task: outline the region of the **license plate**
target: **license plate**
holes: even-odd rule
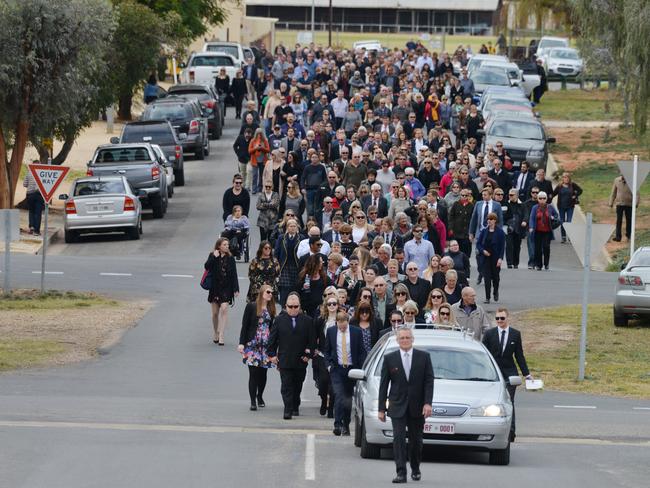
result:
[[[94,212],[100,212],[111,211],[111,205],[94,205],[92,206],[91,207],[91,211]]]
[[[438,434],[453,435],[455,432],[455,424],[446,424],[426,422],[424,426],[423,432],[431,434]]]

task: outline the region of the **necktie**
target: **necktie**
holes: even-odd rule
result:
[[[378,207],[377,203],[377,199],[375,198],[373,198],[373,203],[371,204],[375,207]]]
[[[503,353],[505,340],[505,335],[506,331],[504,330],[501,331],[500,347],[500,354],[502,357]]]
[[[523,182],[525,175],[524,173],[520,173],[520,175],[517,184],[517,190],[522,190]]]
[[[484,202],[484,209],[482,223],[483,221],[483,227],[487,226],[487,219],[489,211],[489,206],[488,202]]]
[[[408,382],[410,375],[411,363],[410,358],[410,354],[405,352],[404,357],[404,364],[405,372],[407,380]]]
[[[335,242],[339,242],[339,233],[337,232],[333,233],[335,234],[334,240]]]
[[[341,353],[342,356],[341,361],[343,366],[345,367],[349,366],[348,365],[347,340],[346,333],[342,332],[341,331],[342,336]]]
[[[295,317],[292,317],[292,328],[295,329],[296,327],[296,321]]]

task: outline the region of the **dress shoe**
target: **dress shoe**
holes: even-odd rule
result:
[[[292,411],[292,416],[299,416],[299,411],[300,410],[296,409]]]
[[[342,432],[341,428],[337,426],[333,428],[333,434],[336,436],[340,436]]]
[[[499,301],[499,293],[496,289],[493,294],[494,301],[497,302]]]
[[[480,285],[482,282],[482,276],[479,276],[476,281],[476,285]]]
[[[399,475],[394,478],[393,477],[392,483],[407,483],[407,481],[406,476],[400,475]]]
[[[265,407],[265,403],[262,397],[260,396],[261,397],[257,397],[257,403],[258,407],[263,408]]]
[[[341,430],[341,435],[344,436],[350,436],[350,432],[349,427],[343,427]]]
[[[621,238],[619,237],[616,237],[612,239],[614,242],[621,242]]]
[[[421,472],[419,471],[413,471],[411,474],[411,479],[415,481],[420,481],[421,479]]]
[[[333,410],[328,410],[327,414],[327,418],[329,419],[333,419],[334,417]]]
[[[483,303],[486,304],[490,304],[490,299],[488,298],[486,298]]]
[[[319,412],[321,416],[323,416],[327,414],[327,404],[326,400],[323,400],[321,404]]]
[[[286,420],[291,420],[292,418],[292,417],[291,413],[287,413],[285,412],[283,416],[283,419]]]
[[[253,411],[257,411],[257,405],[253,403],[250,406],[250,410]]]
[[[507,265],[508,269],[512,269],[513,267],[513,265],[508,265],[508,267]]]

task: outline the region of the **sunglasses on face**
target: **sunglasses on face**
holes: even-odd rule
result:
[[[412,267],[411,268],[407,268],[407,271],[418,271],[418,268]]]
[[[236,185],[240,185],[243,183],[240,181],[235,181],[234,184]]]
[[[444,316],[450,316],[450,312],[447,312],[441,311],[440,310],[439,315]]]
[[[287,305],[286,308],[291,309],[298,309],[299,307],[299,305]]]
[[[360,315],[369,315],[370,313],[370,311],[368,310],[361,310],[360,313]]]
[[[338,304],[338,302],[329,302],[328,301],[327,306],[337,306]]]
[[[371,298],[371,296],[369,295],[363,295],[362,294],[361,299],[366,300],[370,300]]]
[[[393,324],[401,324],[402,322],[402,320],[401,319],[398,319],[394,320],[389,321]]]
[[[444,297],[441,295],[431,295],[431,298],[434,299],[441,299]]]
[[[406,293],[404,292],[396,292],[396,294],[394,295],[399,296],[406,296]]]
[[[505,321],[506,319],[506,317],[504,316],[495,316],[495,320],[500,321]]]
[[[413,311],[405,311],[404,314],[407,315],[415,315],[415,312]]]
[[[265,292],[263,293],[268,294],[272,294],[272,291],[270,290],[265,290]]]

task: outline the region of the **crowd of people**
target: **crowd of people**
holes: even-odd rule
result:
[[[232,186],[223,195],[224,232],[204,265],[214,276],[210,293],[215,343],[222,345],[228,306],[240,292],[234,262],[252,229],[248,216],[255,196],[260,243],[249,264],[249,287],[238,347],[249,370],[250,410],[265,406],[263,397],[267,369],[280,365],[285,420],[299,414],[300,394],[310,360],[321,401],[320,414],[335,419],[335,435],[349,435],[350,385],[338,369],[358,366],[382,335],[418,323],[469,329],[479,342],[492,325],[470,282],[473,259],[477,266],[476,285],[484,284],[484,304],[500,300],[502,267],[518,269],[522,242],[527,241],[529,270],[549,270],[550,246],[556,228],[569,221],[582,190],[566,172],[555,187],[541,169],[533,171],[525,160],[517,168],[500,142],[482,149],[480,128],[485,124],[473,101],[474,87],[466,71],[467,50],[437,56],[421,46],[385,53],[340,51],[298,46],[292,52],[279,45],[271,61],[257,68],[252,61],[237,76],[236,115],[242,126],[233,146],[238,165]],[[557,209],[550,201],[557,196]]]

